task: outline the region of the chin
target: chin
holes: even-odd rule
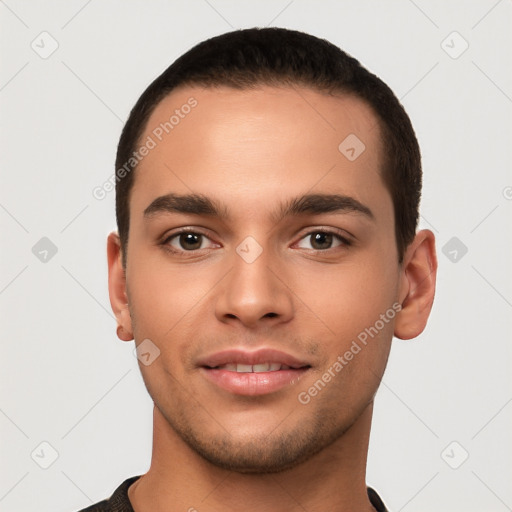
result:
[[[308,425],[303,424],[287,430],[274,431],[264,435],[260,433],[246,434],[237,438],[224,431],[217,434],[207,434],[194,428],[174,429],[190,448],[211,464],[222,469],[244,474],[265,474],[282,472],[293,468],[305,462],[334,442],[344,434],[346,427],[337,425],[324,416],[320,416],[323,421],[314,421]]]
[[[282,439],[271,446],[267,443],[264,447],[259,439],[240,445],[230,442],[215,442],[211,440],[207,446],[197,443],[193,445],[189,444],[196,452],[213,465],[226,470],[246,474],[263,474],[283,472],[296,466],[310,458],[321,449],[313,446],[298,446],[295,439],[293,442],[294,446],[290,446],[291,442]]]

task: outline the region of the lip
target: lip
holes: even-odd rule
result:
[[[276,392],[295,383],[311,368],[310,364],[284,352],[273,349],[264,348],[253,351],[238,349],[226,350],[212,354],[201,359],[198,364],[202,375],[209,381],[224,390],[234,395],[257,396],[264,395]],[[268,362],[280,363],[290,368],[273,371],[241,373],[215,367],[231,363],[251,365],[261,364]]]
[[[261,364],[267,362],[271,362],[280,363],[295,369],[301,368],[305,366],[311,366],[308,362],[299,359],[287,353],[278,350],[267,348],[263,348],[253,351],[249,351],[242,349],[231,349],[222,351],[206,356],[198,361],[198,366],[205,367],[214,368],[218,366],[231,363],[235,363],[251,365]]]

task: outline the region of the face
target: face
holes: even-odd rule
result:
[[[219,466],[242,472],[280,471],[306,460],[340,438],[370,405],[387,362],[399,297],[401,271],[396,247],[392,199],[381,178],[381,143],[375,115],[363,102],[352,97],[335,97],[304,89],[262,87],[256,90],[186,88],[172,92],[152,113],[141,141],[153,140],[155,144],[138,166],[130,200],[130,227],[127,253],[126,282],[131,328],[137,345],[148,339],[151,354],[161,352],[149,365],[140,365],[147,389],[170,429],[203,457]],[[179,121],[161,129],[178,108]]]

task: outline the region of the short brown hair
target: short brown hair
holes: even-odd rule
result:
[[[126,166],[135,150],[152,113],[161,100],[177,87],[197,85],[207,87],[226,86],[238,89],[248,89],[262,85],[301,85],[321,92],[352,94],[370,105],[378,118],[385,155],[382,170],[382,178],[392,197],[394,208],[396,243],[401,263],[406,248],[414,238],[418,221],[422,179],[420,149],[410,119],[391,89],[381,80],[367,70],[355,59],[328,41],[297,31],[279,28],[254,28],[230,32],[201,42],[180,57],[148,86],[133,108],[121,134],[117,152],[116,169]],[[123,178],[116,182],[116,215],[123,256],[125,263],[129,231],[129,200],[134,181],[135,166],[131,172],[123,173]]]

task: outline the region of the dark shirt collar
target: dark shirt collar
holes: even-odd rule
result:
[[[127,479],[117,488],[109,499],[100,502],[78,512],[134,512],[128,497],[128,487],[141,477],[139,475]],[[388,512],[384,504],[376,491],[369,487],[368,486],[367,490],[370,501],[377,512]]]

